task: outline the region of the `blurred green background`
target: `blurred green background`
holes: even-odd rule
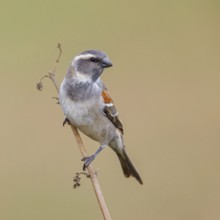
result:
[[[220,220],[220,159],[220,121],[219,117],[220,107],[220,25],[220,2],[214,0],[204,1],[140,0],[134,1],[76,1],[72,0],[56,1],[21,1],[0,1],[0,41],[1,45],[0,62],[1,137],[0,142],[0,219],[8,220],[89,219],[103,219],[89,180],[83,179],[80,189],[72,190],[74,172],[81,171],[82,165],[80,154],[70,129],[62,127],[63,115],[59,107],[51,97],[58,95],[49,80],[44,80],[44,92],[37,91],[35,87],[41,76],[52,70],[58,51],[56,47],[57,42],[62,43],[63,53],[56,74],[60,83],[72,58],[78,53],[87,49],[99,49],[105,51],[115,65],[104,72],[103,77],[114,99],[125,128],[125,142],[132,160],[143,178],[144,185],[140,186],[133,178],[128,179],[124,178],[118,161],[113,151],[107,149],[95,160],[94,165],[99,171],[99,177],[103,192],[113,219],[190,220]],[[83,136],[84,141],[90,154],[97,150],[98,144]]]

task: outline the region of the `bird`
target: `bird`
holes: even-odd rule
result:
[[[129,157],[124,143],[123,136],[124,133],[122,124],[119,119],[118,113],[109,92],[101,79],[104,69],[114,66],[113,65],[107,54],[99,50],[87,50],[80,53],[74,57],[61,84],[59,94],[59,102],[66,118],[63,123],[69,122],[83,133],[100,144],[100,146],[95,153],[90,156],[83,158],[84,161],[83,170],[85,170],[101,151],[108,146],[116,153],[120,162],[125,177],[134,177],[140,184],[144,184],[139,174],[132,163]]]

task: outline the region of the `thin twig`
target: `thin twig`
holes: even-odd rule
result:
[[[97,199],[101,210],[104,218],[106,220],[111,220],[111,217],[108,209],[103,195],[101,189],[96,173],[95,169],[93,167],[91,163],[87,168],[88,171],[90,175],[90,177],[96,196]],[[78,145],[80,151],[83,157],[86,157],[87,155],[87,153],[85,147],[83,143],[80,135],[78,131],[74,126],[70,124],[72,131],[76,139],[76,141]]]
[[[87,168],[93,187],[94,190],[102,213],[105,220],[111,220],[111,217],[104,198],[97,176],[96,172],[91,163]],[[79,149],[81,153],[83,158],[87,156],[87,153],[84,145],[80,135],[76,127],[71,124],[70,125],[71,129],[74,135]],[[42,90],[43,87],[42,80],[47,77],[52,81],[58,93],[59,93],[59,86],[56,80],[55,75],[56,67],[55,65],[54,71],[50,72],[46,75],[41,78],[39,83],[37,84],[37,88],[38,90]],[[62,44],[58,43],[57,47],[59,50],[59,54],[57,59],[56,62],[57,63],[59,62],[62,52],[61,45]]]
[[[58,42],[57,47],[59,50],[58,58],[57,58],[56,62],[57,64],[60,60],[61,54],[62,56],[62,50],[60,42],[59,44]]]

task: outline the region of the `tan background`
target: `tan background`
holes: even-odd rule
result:
[[[220,107],[219,99],[220,95],[220,6],[219,1],[143,1],[76,1],[72,0],[56,1],[29,1],[22,0],[1,2],[0,9],[0,64],[1,135],[0,140],[0,220],[94,219],[102,219],[90,182],[83,179],[81,188],[72,190],[72,178],[75,171],[80,171],[82,166],[81,157],[69,128],[62,128],[63,115],[59,107],[51,97],[57,93],[49,81],[44,82],[45,88],[43,92],[38,92],[35,88],[35,84],[42,75],[53,68],[57,55],[56,42],[63,44],[63,54],[57,70],[57,80],[61,81],[73,56],[86,49],[100,49],[106,52],[114,64],[113,68],[106,70],[103,77],[115,101],[125,128],[125,140],[130,155],[145,182],[142,187],[133,179],[127,179],[123,177],[117,158],[111,150],[107,149],[99,155],[93,165],[99,169],[99,179],[113,219],[190,220],[220,220],[220,121],[219,117]],[[98,144],[84,137],[89,152],[93,153],[97,149]]]

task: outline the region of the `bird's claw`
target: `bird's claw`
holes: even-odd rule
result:
[[[94,159],[95,157],[96,156],[93,155],[89,156],[82,158],[82,161],[84,161],[83,169],[85,172],[85,170],[91,163]]]
[[[65,118],[64,122],[63,120],[63,126],[67,125],[66,124],[70,125],[71,123],[68,118]]]

